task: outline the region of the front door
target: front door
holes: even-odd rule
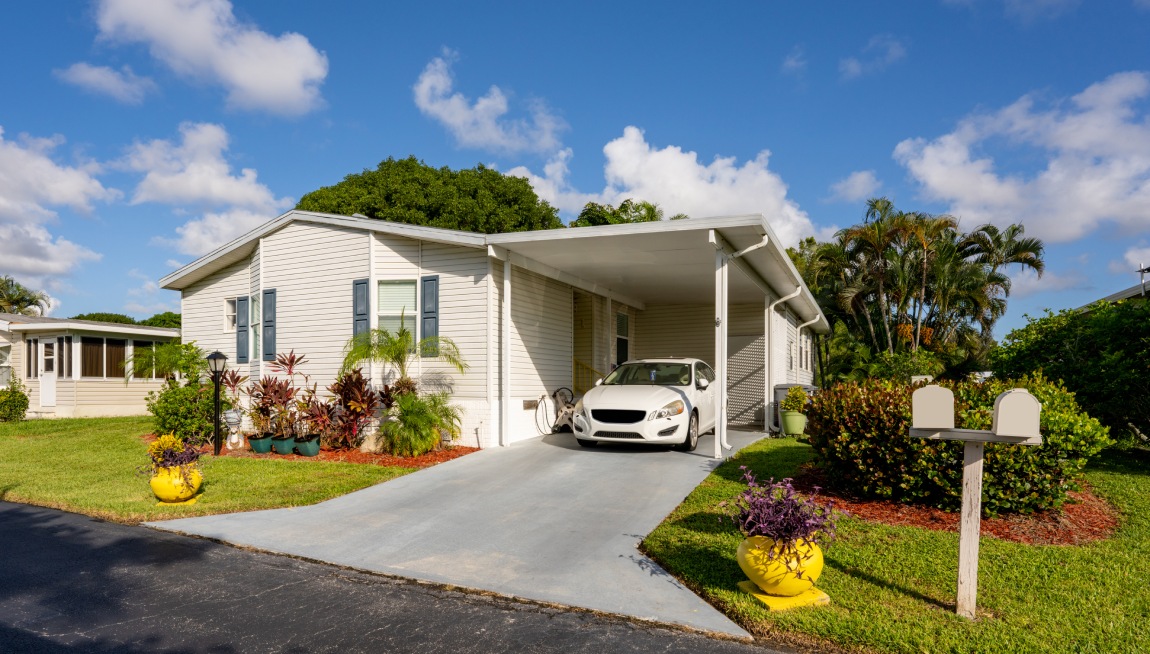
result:
[[[57,342],[55,338],[41,339],[39,370],[40,394],[40,408],[54,408],[56,404],[56,385],[58,362]]]

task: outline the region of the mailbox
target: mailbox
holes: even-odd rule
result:
[[[953,392],[949,389],[935,385],[929,385],[915,390],[912,395],[912,426],[916,429],[932,430],[953,429],[955,412]]]
[[[1040,425],[1040,417],[1041,403],[1024,389],[1017,388],[1002,393],[996,398],[993,411],[992,431],[996,436],[1019,437],[1041,444]]]

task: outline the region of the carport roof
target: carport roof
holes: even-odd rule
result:
[[[514,264],[641,308],[649,304],[713,304],[715,297],[715,242],[729,254],[760,245],[733,260],[736,271],[729,275],[729,302],[734,303],[762,302],[766,293],[776,298],[800,291],[786,303],[804,322],[816,320],[810,328],[825,334],[830,328],[825,318],[764,216],[758,214],[486,235],[460,231],[401,224],[357,216],[352,217],[292,210],[162,278],[159,286],[178,291],[251,254],[259,238],[297,221],[370,231],[470,248],[487,248],[493,256],[509,256]]]
[[[616,298],[629,298],[644,305],[710,304],[715,300],[715,245],[711,243],[712,233],[729,254],[767,242],[764,246],[747,252],[734,260],[737,272],[729,274],[729,300],[732,304],[762,302],[767,288],[775,299],[789,294],[799,288],[800,294],[787,302],[790,307],[803,321],[819,319],[810,327],[824,333],[830,330],[826,319],[764,217],[752,215],[692,219],[489,235],[487,241],[498,257],[500,248],[512,254],[512,263],[520,264],[516,255],[529,262],[537,262],[564,274],[550,276],[574,278],[599,289],[610,290]]]

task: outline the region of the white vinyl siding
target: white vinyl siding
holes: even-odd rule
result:
[[[487,378],[486,353],[488,345],[487,322],[487,256],[484,250],[424,242],[422,248],[422,261],[421,276],[439,276],[439,336],[453,340],[468,368],[461,374],[447,364],[431,360],[422,363],[424,374],[432,372],[450,375],[453,382],[453,397],[472,400],[487,400],[486,383]],[[503,262],[496,262],[500,268]]]
[[[249,298],[248,306],[249,316],[249,330],[248,347],[249,351],[248,376],[253,380],[257,380],[261,377],[262,365],[259,348],[260,340],[261,323],[259,319],[259,309],[261,301],[261,240],[257,242],[251,257],[248,274],[249,282],[247,291]]]
[[[572,349],[573,339],[572,322],[573,294],[570,286],[513,266],[511,300],[511,381],[514,397],[537,398],[545,394],[549,395],[560,387],[569,387],[572,379]]]
[[[236,338],[234,332],[225,332],[222,328],[222,312],[227,299],[249,294],[249,276],[248,263],[246,259],[229,266],[188,287],[183,291],[181,302],[182,324],[181,330],[182,341],[186,343],[195,341],[197,346],[209,353],[217,350],[227,355],[229,365],[234,365],[236,360]]]
[[[307,363],[302,369],[322,389],[334,381],[342,364],[344,348],[353,332],[353,303],[352,280],[368,277],[368,235],[359,230],[296,221],[264,237],[261,246],[261,289],[276,291],[276,354],[291,352],[306,356]]]

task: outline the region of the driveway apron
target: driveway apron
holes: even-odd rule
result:
[[[638,446],[579,447],[570,434],[556,434],[478,452],[316,505],[148,523],[152,527],[364,570],[669,623],[746,638],[747,633],[699,598],[637,549],[637,543],[659,524],[715,467],[713,436],[702,437],[697,452],[688,453]],[[728,438],[736,450],[761,437],[761,433],[730,430]]]

